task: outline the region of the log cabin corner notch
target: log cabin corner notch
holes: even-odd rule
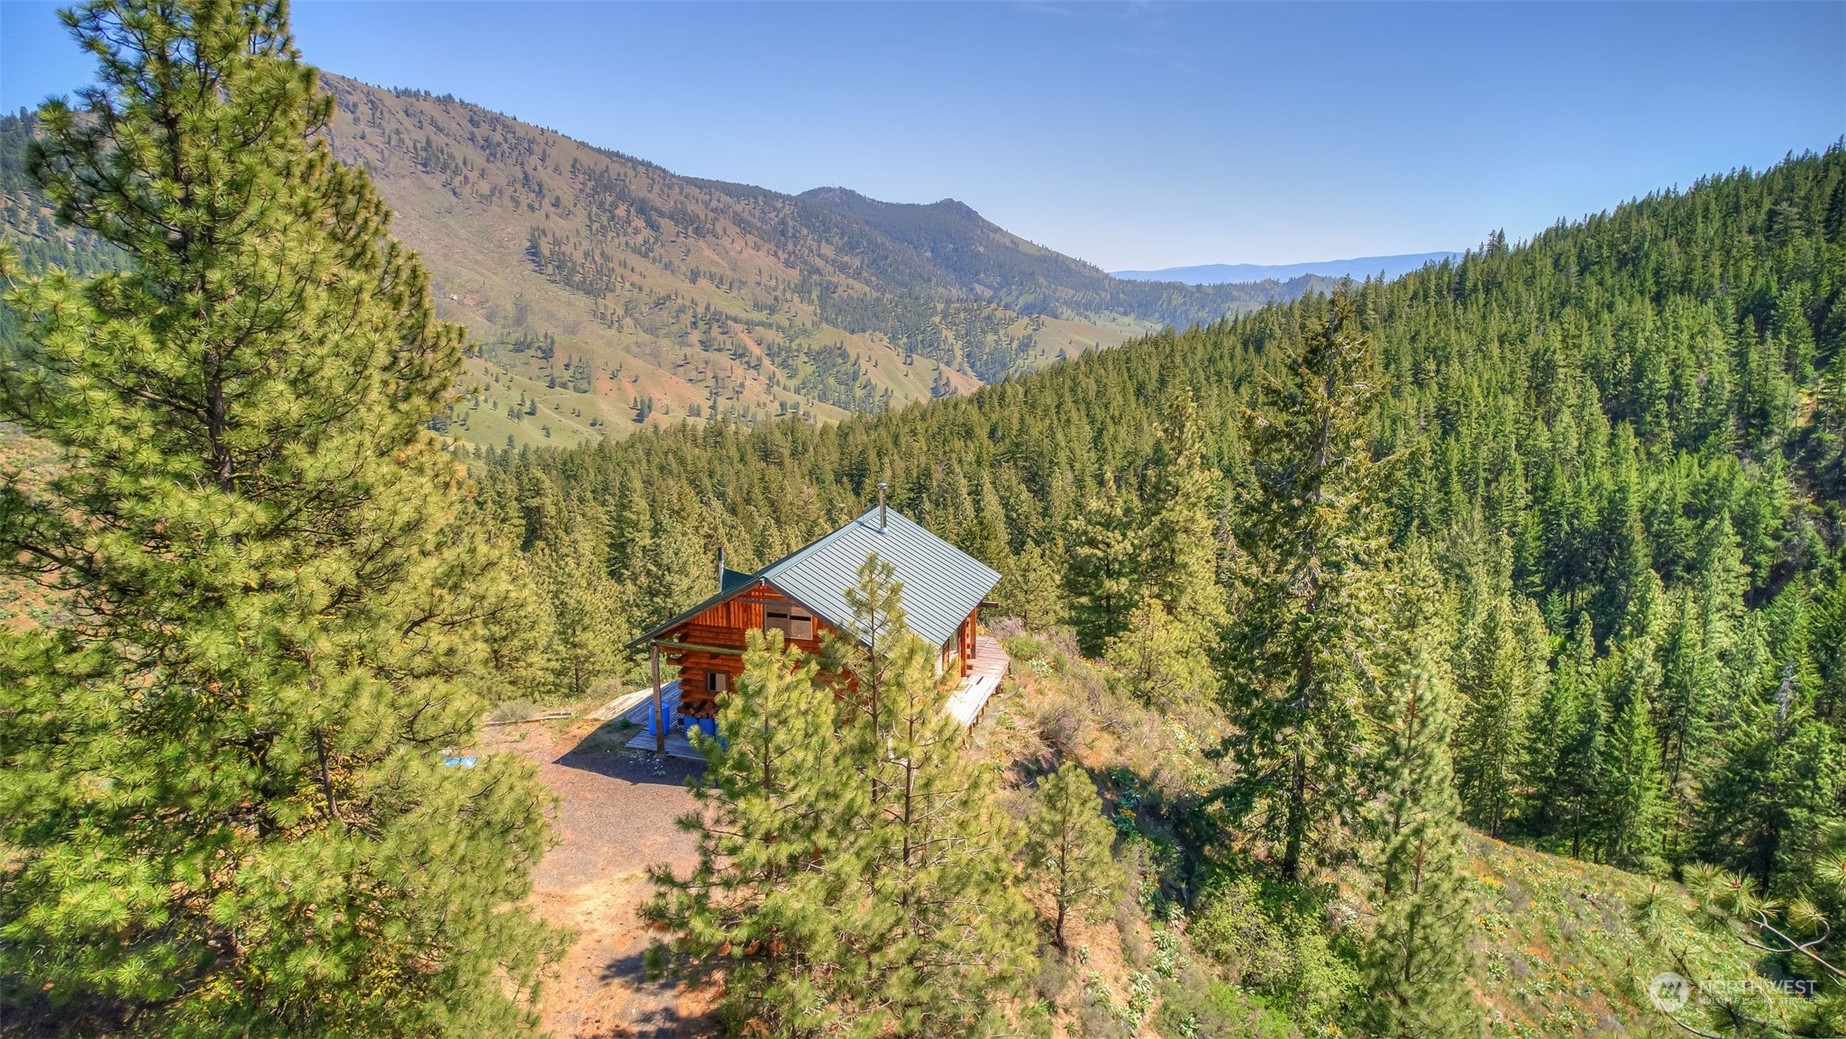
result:
[[[680,714],[692,718],[714,718],[718,694],[730,690],[742,672],[746,632],[753,630],[782,630],[787,643],[816,655],[826,632],[843,629],[853,616],[843,593],[856,584],[858,567],[872,554],[892,566],[900,582],[909,628],[925,642],[939,647],[938,668],[968,675],[976,655],[978,612],[1001,575],[884,504],[880,504],[855,520],[753,574],[727,569],[720,553],[718,593],[643,634],[630,647],[648,645],[657,706],[660,694],[659,670],[663,657],[680,668]]]

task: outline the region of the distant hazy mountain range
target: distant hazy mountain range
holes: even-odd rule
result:
[[[1285,281],[1306,275],[1361,279],[1383,273],[1387,280],[1418,269],[1430,263],[1459,258],[1462,254],[1457,251],[1420,253],[1363,257],[1277,265],[1245,264],[1215,264],[1147,270],[1124,270],[1112,272],[1117,279],[1145,281],[1176,282],[1200,285],[1258,282],[1272,279]]]

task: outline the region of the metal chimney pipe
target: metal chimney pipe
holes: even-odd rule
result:
[[[719,545],[717,555],[717,567],[718,591],[723,591],[726,566],[726,553],[724,545]]]
[[[880,526],[881,531],[888,528],[888,511],[886,499],[887,484],[882,481],[877,484],[879,502]]]

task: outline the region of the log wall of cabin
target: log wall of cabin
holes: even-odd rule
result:
[[[738,653],[726,653],[703,649],[672,650],[663,648],[663,660],[680,667],[681,714],[699,719],[716,715],[716,696],[708,690],[708,676],[716,671],[727,675],[731,689],[743,672],[743,651],[748,630],[763,630],[765,611],[771,605],[806,609],[769,588],[754,588],[697,614],[663,635],[666,640],[701,646],[735,649]],[[972,672],[977,642],[978,606],[958,626],[955,634],[939,648],[943,672],[952,668],[963,678]],[[823,636],[832,629],[818,617],[814,617],[814,638],[786,640],[808,654],[819,654]]]
[[[739,653],[723,653],[697,649],[679,650],[663,649],[663,660],[679,665],[682,715],[698,718],[714,717],[716,712],[715,696],[708,689],[708,676],[716,671],[727,675],[732,689],[744,668],[742,655],[748,630],[763,630],[765,609],[771,605],[806,609],[768,588],[753,588],[693,616],[663,635],[662,639],[695,645],[736,649]],[[822,638],[830,628],[816,616],[813,639],[788,639],[787,643],[813,655],[819,653]]]

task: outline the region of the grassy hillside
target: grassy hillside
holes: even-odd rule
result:
[[[823,420],[967,391],[1011,373],[1123,341],[1150,328],[1203,321],[1306,290],[1311,282],[1210,288],[1119,282],[1099,270],[1007,234],[958,203],[897,207],[833,188],[792,197],[753,187],[695,180],[452,99],[387,91],[329,74],[324,80],[339,100],[331,138],[339,158],[368,168],[397,214],[394,233],[424,255],[443,317],[466,324],[479,346],[470,362],[471,383],[453,418],[453,433],[478,443],[571,443],[639,428],[722,417],[753,422],[789,414]]]
[[[392,233],[423,255],[442,317],[468,326],[473,343],[458,403],[440,426],[462,439],[490,446],[580,443],[647,427],[724,418],[754,423],[786,415],[825,420],[946,396],[1169,325],[1188,326],[1325,286],[1315,279],[1210,287],[1119,281],[1099,269],[1011,235],[953,200],[923,206],[888,204],[833,187],[791,197],[755,187],[697,180],[445,97],[381,89],[329,74],[323,82],[339,101],[329,137],[341,160],[368,168],[396,215]],[[58,227],[23,170],[30,116],[0,119],[0,235],[22,248],[29,268],[56,264],[85,272],[121,262],[114,251]]]
[[[1210,705],[1147,705],[1101,664],[1081,658],[1067,632],[1040,633],[1008,637],[1014,676],[976,735],[978,749],[1022,789],[1067,757],[1076,758],[1097,779],[1120,834],[1116,855],[1130,875],[1124,899],[1112,915],[1082,922],[1068,961],[1050,954],[1040,968],[1039,994],[1051,1002],[1060,1034],[1099,1036],[1333,1036],[1364,994],[1355,987],[1357,937],[1370,910],[1361,873],[1353,870],[1321,901],[1291,901],[1260,871],[1206,839],[1198,815],[1221,766],[1203,751],[1221,735],[1222,721]],[[1624,1036],[1657,1039],[1684,1034],[1647,999],[1646,984],[1673,964],[1637,932],[1630,908],[1652,888],[1680,889],[1670,882],[1524,848],[1471,832],[1468,840],[1474,930],[1470,943],[1470,982],[1493,1039]],[[1763,976],[1743,948],[1688,930],[1683,940],[1711,978],[1746,979]]]
[[[1462,723],[1451,737],[1463,821],[1528,847],[1472,839],[1470,991],[1505,1035],[1673,1034],[1638,987],[1672,964],[1634,931],[1627,905],[1699,862],[1744,872],[1773,897],[1824,900],[1818,833],[1839,822],[1840,732],[1846,731],[1846,578],[1841,578],[1846,414],[1840,364],[1846,344],[1846,154],[1837,148],[1628,203],[1608,213],[1350,294],[1351,318],[1371,341],[1364,377],[1384,389],[1347,443],[1389,460],[1374,485],[1339,489],[1340,516],[1374,495],[1378,528],[1350,535],[1396,546],[1379,581],[1441,589],[1442,601],[1417,625],[1437,643]],[[1062,683],[1045,702],[1006,709],[978,741],[1024,787],[1062,758],[1079,760],[1104,787],[1141,896],[1087,933],[1093,958],[1045,964],[1040,992],[1089,1035],[1131,1034],[1165,1013],[1164,1034],[1316,1034],[1351,1021],[1368,878],[1335,857],[1306,884],[1287,884],[1271,829],[1230,801],[1236,779],[1265,776],[1264,761],[1216,762],[1198,751],[1251,732],[1243,746],[1277,747],[1261,708],[1293,693],[1256,694],[1258,630],[1186,647],[1145,575],[1202,545],[1234,618],[1252,618],[1274,599],[1251,561],[1264,541],[1250,518],[1286,501],[1288,464],[1264,429],[1308,430],[1288,364],[1323,342],[1326,302],[1300,302],[1098,353],[953,400],[830,425],[663,432],[584,450],[504,457],[482,470],[483,498],[525,544],[617,517],[650,517],[650,539],[630,538],[604,555],[640,628],[710,591],[696,566],[698,587],[661,591],[653,558],[707,559],[719,544],[743,567],[774,558],[858,513],[883,482],[891,504],[1001,572],[1000,609],[1041,624],[1071,621],[1087,652],[1139,672],[1115,678],[1047,638],[1013,647],[1025,698],[1040,676]],[[1691,975],[1734,983],[1803,966],[1689,937]],[[1173,470],[1194,441],[1167,421],[1196,407],[1198,478],[1183,539],[1172,537]],[[1376,746],[1375,716],[1325,728],[1325,747]],[[1798,1034],[1838,1035],[1826,1021],[1807,1021]],[[1382,605],[1366,614],[1399,622],[1405,613]]]

